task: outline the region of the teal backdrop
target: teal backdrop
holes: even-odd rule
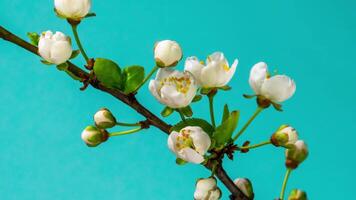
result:
[[[307,191],[310,199],[354,199],[355,139],[355,126],[356,98],[355,91],[356,67],[355,63],[356,49],[356,0],[275,0],[271,1],[259,0],[242,1],[238,0],[173,1],[123,0],[94,0],[92,9],[98,16],[86,20],[79,26],[79,33],[89,56],[111,58],[123,66],[138,64],[144,66],[147,72],[154,65],[152,48],[155,42],[164,39],[173,39],[181,44],[185,57],[193,55],[203,58],[215,51],[223,51],[230,62],[237,57],[240,62],[236,73],[230,84],[232,91],[219,93],[216,102],[216,112],[220,120],[224,103],[241,111],[240,128],[255,110],[256,105],[253,100],[244,99],[241,95],[253,93],[248,84],[249,69],[257,62],[266,61],[270,67],[293,77],[297,85],[296,95],[283,104],[284,112],[268,109],[257,118],[238,143],[248,140],[254,143],[266,140],[279,125],[287,123],[298,129],[301,138],[309,144],[310,156],[291,176],[287,189],[299,188]],[[93,123],[92,116],[100,107],[109,107],[120,121],[133,122],[143,119],[125,105],[106,94],[90,88],[83,92],[79,91],[80,83],[73,81],[63,73],[40,63],[39,58],[8,42],[0,41],[0,112],[0,199],[11,200],[114,199],[192,199],[196,178],[209,176],[209,171],[192,163],[184,166],[176,166],[174,156],[167,148],[167,136],[155,128],[132,135],[114,138],[97,148],[88,148],[79,137],[85,126]],[[236,161],[225,160],[224,164],[231,177],[248,177],[252,180],[257,200],[272,199],[278,196],[285,171],[283,149],[268,146],[251,151],[247,154],[236,154]],[[53,2],[41,0],[0,0],[0,24],[25,39],[27,32],[41,32],[46,30],[61,31],[72,36],[70,28],[66,22],[56,17],[53,11]],[[163,107],[149,93],[146,85],[137,97],[155,113],[159,114]],[[196,116],[208,118],[208,107],[206,99],[200,103],[192,105]],[[170,124],[176,122],[179,117],[173,116],[166,119]],[[223,199],[228,199],[228,191],[222,186]],[[73,61],[79,65],[83,64],[82,56]],[[177,68],[182,69],[184,61]]]

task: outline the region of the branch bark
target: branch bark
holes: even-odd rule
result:
[[[110,94],[119,100],[126,104],[132,108],[137,112],[146,118],[148,124],[156,127],[168,135],[169,135],[171,126],[163,121],[158,117],[138,102],[135,95],[127,95],[121,92],[120,90],[108,88],[101,84],[97,82],[89,82],[95,88]],[[216,168],[216,175],[219,179],[227,188],[231,192],[233,199],[238,200],[249,200],[249,198],[245,196],[243,192],[236,187],[231,179],[223,168],[221,164],[223,160],[220,160],[219,164]],[[13,34],[2,26],[0,26],[0,38],[15,44],[24,49],[38,55],[38,51],[37,47],[29,43],[24,40]],[[83,80],[88,79],[90,73],[88,73],[72,63],[68,61],[68,70],[78,77],[82,78]],[[207,169],[212,170],[212,165],[209,161],[205,166]]]

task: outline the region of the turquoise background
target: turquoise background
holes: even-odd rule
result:
[[[270,109],[262,113],[239,141],[251,140],[253,144],[266,140],[278,126],[286,122],[298,129],[300,135],[310,146],[310,157],[291,176],[287,192],[296,187],[307,191],[310,199],[352,199],[354,195],[354,173],[356,158],[354,153],[356,98],[355,92],[356,14],[356,0],[296,0],[252,1],[231,0],[181,1],[113,0],[93,1],[92,11],[97,12],[97,17],[85,20],[78,29],[88,54],[93,57],[104,57],[116,60],[122,66],[137,64],[144,65],[147,71],[154,65],[152,48],[156,40],[173,39],[180,43],[186,56],[196,55],[202,59],[215,50],[223,51],[230,62],[237,57],[240,62],[236,73],[230,84],[234,90],[220,94],[217,99],[216,109],[219,120],[225,101],[233,108],[241,110],[241,126],[254,111],[256,106],[254,101],[242,98],[242,93],[252,94],[247,81],[251,66],[259,61],[267,61],[271,70],[277,69],[279,73],[285,73],[296,79],[297,89],[295,96],[283,104],[284,112],[280,113]],[[92,117],[96,110],[104,106],[110,108],[121,121],[134,122],[143,119],[125,105],[106,94],[90,88],[83,92],[79,91],[80,83],[74,81],[54,68],[42,65],[37,57],[7,42],[0,41],[0,112],[0,200],[81,199],[192,199],[196,178],[209,176],[208,171],[197,165],[176,166],[174,156],[167,148],[167,136],[155,128],[136,134],[112,139],[97,148],[87,148],[80,139],[80,133],[85,126],[92,123]],[[270,146],[251,151],[247,154],[237,154],[234,162],[227,160],[223,163],[232,177],[249,177],[253,183],[257,199],[272,199],[278,196],[285,170],[283,149]],[[71,35],[70,26],[53,14],[53,1],[33,0],[0,0],[0,24],[24,39],[29,31],[59,30]],[[156,102],[145,87],[137,97],[154,112],[158,114],[163,107]],[[208,118],[207,99],[193,106],[196,116]],[[172,124],[178,120],[176,115],[166,119]],[[84,60],[79,56],[74,62],[82,66]],[[227,199],[227,190],[223,187],[223,199]]]

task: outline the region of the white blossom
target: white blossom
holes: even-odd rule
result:
[[[91,0],[54,0],[55,9],[59,16],[66,18],[77,20],[79,20],[86,16],[89,12],[91,7]]]
[[[55,64],[61,64],[66,62],[70,57],[72,53],[71,41],[69,37],[60,32],[56,32],[54,35],[51,31],[46,31],[41,34],[38,45],[38,52],[42,58],[48,62]]]
[[[154,51],[154,55],[156,62],[159,67],[169,67],[174,66],[181,60],[182,56],[182,50],[178,43],[174,41],[170,40],[162,40],[164,41],[157,42],[155,45]]]
[[[204,179],[199,179],[196,184],[196,189],[194,193],[194,199],[197,200],[216,200],[220,199],[221,195],[221,191],[220,190],[217,186],[217,182],[215,178],[206,178]]]

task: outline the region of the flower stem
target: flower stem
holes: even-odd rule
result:
[[[155,66],[145,78],[137,87],[132,93],[134,93],[138,91],[150,78],[159,68],[158,66]]]
[[[139,131],[142,130],[142,127],[138,127],[140,128],[136,128],[131,130],[116,132],[112,133],[109,134],[110,137],[114,136],[118,136],[123,135],[134,133]]]
[[[239,149],[243,150],[247,149],[251,149],[260,147],[266,145],[271,144],[271,142],[269,139],[268,141],[264,141],[264,142],[248,146],[239,147]]]
[[[233,141],[235,141],[239,138],[238,137],[242,135],[242,134],[247,128],[250,124],[257,116],[264,108],[260,107],[258,107],[255,112],[251,117],[246,123],[240,131],[234,136]]]
[[[182,111],[180,110],[182,109],[176,109],[176,110],[179,114],[182,120],[182,121],[186,121],[185,117]]]
[[[214,106],[213,102],[214,98],[215,95],[208,95],[209,103],[210,114],[211,122],[214,129],[216,127],[215,122],[214,110]]]
[[[141,126],[141,124],[139,123],[127,123],[117,122],[116,125],[119,126],[129,126],[127,127],[132,126]]]
[[[287,168],[287,171],[286,171],[282,187],[280,195],[280,198],[278,199],[282,200],[284,199],[284,195],[286,187],[288,180],[289,177],[292,170],[291,168]]]
[[[80,51],[84,58],[87,63],[89,62],[89,59],[86,53],[87,52],[85,52],[80,40],[77,29],[77,25],[71,24],[72,29],[74,36],[75,39]]]

